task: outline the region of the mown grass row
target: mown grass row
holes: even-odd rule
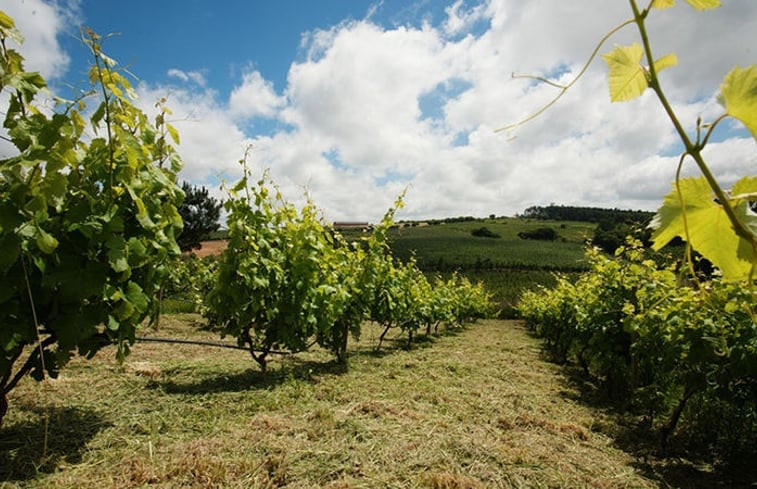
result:
[[[653,461],[644,465],[612,441],[623,427],[613,415],[581,403],[580,387],[557,366],[542,360],[539,344],[518,323],[487,320],[466,329],[421,338],[412,351],[406,351],[404,338],[391,335],[383,352],[375,353],[381,327],[366,323],[361,340],[350,343],[349,366],[335,362],[329,352],[318,348],[293,356],[273,359],[265,376],[250,366],[245,353],[186,345],[139,344],[123,365],[116,362],[114,348],[107,348],[91,361],[75,359],[59,379],[45,381],[40,387],[27,378],[13,394],[13,409],[0,435],[0,488],[160,487],[421,488],[554,487],[654,487],[660,485],[696,487],[697,481],[720,482],[716,475],[685,461]],[[215,335],[200,328],[204,320],[198,315],[165,316],[161,327],[167,335],[195,339],[211,339]]]

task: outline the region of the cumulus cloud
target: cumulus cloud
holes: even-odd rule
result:
[[[176,68],[172,68],[167,71],[167,75],[170,77],[177,78],[184,82],[191,82],[202,87],[206,86],[206,80],[204,74],[200,71],[184,71]]]
[[[284,105],[285,99],[277,95],[271,82],[264,79],[258,71],[250,71],[243,75],[242,83],[234,88],[230,95],[229,104],[229,108],[233,115],[241,118],[264,117],[272,117],[276,114],[278,109]]]
[[[200,91],[172,86],[142,84],[138,86],[138,104],[142,110],[149,114],[155,114],[155,101],[165,98],[167,107],[173,112],[168,121],[179,131],[181,144],[177,148],[185,163],[182,175],[185,179],[199,183],[207,184],[225,179],[232,180],[240,175],[238,160],[243,156],[245,149],[252,141],[234,122],[225,106],[219,103],[215,92],[208,89]]]
[[[451,5],[445,8],[447,18],[442,26],[445,34],[450,36],[466,32],[472,28],[475,23],[486,18],[486,4],[480,4],[468,10],[464,10],[463,0],[457,0]]]
[[[494,130],[527,117],[557,95],[557,88],[528,78],[512,78],[512,72],[547,76],[563,84],[573,81],[602,35],[631,16],[627,3],[587,0],[526,2],[515,0],[491,0],[472,3],[458,0],[447,5],[443,21],[391,26],[379,25],[375,11],[363,20],[345,21],[329,28],[302,33],[301,58],[291,63],[285,85],[277,87],[254,68],[242,73],[228,93],[219,93],[205,86],[203,73],[171,69],[168,75],[184,83],[178,86],[140,85],[141,102],[148,111],[156,99],[166,96],[182,140],[179,150],[185,160],[184,178],[207,185],[240,176],[238,161],[251,144],[250,166],[258,173],[267,168],[287,198],[301,202],[306,188],[330,220],[377,220],[405,186],[410,186],[402,218],[426,218],[459,215],[516,214],[531,205],[557,203],[655,209],[674,180],[680,144],[663,109],[650,91],[632,102],[615,104],[609,102],[606,67],[599,57],[563,97],[542,116],[504,133]],[[732,66],[754,64],[753,33],[757,31],[757,5],[751,0],[734,0],[714,12],[696,12],[682,2],[673,9],[653,12],[649,19],[650,36],[657,56],[676,51],[681,64],[662,73],[662,84],[682,121],[693,135],[698,116],[711,121],[723,111],[715,100],[721,78]],[[727,187],[740,175],[753,174],[756,162],[754,139],[725,125],[705,151],[713,170]],[[639,38],[633,26],[625,27],[600,50],[600,54]],[[263,136],[251,130],[260,119],[272,124]],[[698,174],[694,165],[686,163],[686,174]]]
[[[52,3],[41,0],[26,0],[22,2],[18,1],[4,2],[2,9],[14,19],[17,27],[24,35],[24,44],[16,49],[25,57],[25,68],[30,71],[37,71],[47,79],[57,78],[65,74],[70,61],[69,57],[59,44],[59,37],[68,31],[72,31],[79,23],[79,1],[73,1]]]
[[[493,0],[468,7],[459,0],[446,9],[447,19],[439,26],[385,28],[367,20],[348,22],[324,31],[311,32],[305,39],[306,60],[291,65],[286,92],[287,102],[278,115],[295,129],[267,141],[263,160],[290,181],[305,184],[330,214],[354,218],[377,217],[391,200],[389,194],[411,184],[405,216],[412,217],[438,217],[454,214],[515,214],[529,205],[553,202],[655,209],[675,176],[677,138],[658,101],[649,93],[630,103],[610,104],[604,63],[598,59],[556,105],[539,118],[503,135],[493,130],[531,114],[557,94],[555,87],[525,79],[511,79],[513,71],[553,77],[565,85],[575,77],[598,41],[609,30],[630,16],[626,5],[613,3],[598,9],[594,1],[554,2],[524,2]],[[667,11],[649,27],[662,52],[677,51],[682,65],[664,74],[663,81],[677,112],[690,128],[699,116],[710,121],[723,110],[714,102],[719,80],[730,65],[743,61],[748,50],[730,48],[750,37],[752,17],[756,7],[737,2],[735,7],[714,12],[705,29],[688,7],[677,8],[678,18]],[[735,136],[710,146],[708,153],[714,170],[723,180],[748,173],[755,163],[753,139]],[[636,34],[629,26],[600,51],[611,51],[613,43],[630,43]],[[426,114],[422,103],[431,93],[437,111]],[[713,30],[730,23],[734,24],[722,42]],[[475,36],[469,32],[471,25],[484,21],[490,26]],[[720,75],[699,73],[714,60]],[[706,39],[705,57],[699,39]],[[444,88],[457,84],[458,91]]]

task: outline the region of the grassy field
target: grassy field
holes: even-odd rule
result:
[[[540,221],[515,218],[499,218],[453,223],[441,223],[436,225],[405,227],[393,230],[389,235],[393,252],[398,258],[406,260],[415,254],[420,267],[447,270],[458,268],[465,270],[474,269],[528,269],[573,271],[585,268],[583,253],[586,239],[592,236],[595,225],[588,223]],[[525,240],[518,237],[518,233],[533,230],[540,227],[550,227],[558,233],[559,239],[552,241]],[[471,231],[484,226],[501,238],[483,238],[472,236]]]
[[[73,361],[57,379],[38,384],[27,378],[10,397],[11,408],[0,434],[0,482],[0,487],[69,488],[95,487],[368,488],[602,487],[711,487],[729,482],[706,466],[677,458],[658,461],[651,447],[636,443],[631,421],[618,418],[608,406],[589,404],[582,385],[563,368],[544,361],[539,344],[515,321],[481,321],[461,332],[425,339],[408,352],[390,340],[388,349],[374,353],[379,329],[368,326],[360,342],[352,342],[349,368],[333,362],[327,353],[319,351],[277,359],[263,378],[245,352],[184,345],[139,343],[124,365],[117,365],[110,347],[90,361]],[[214,338],[198,329],[199,315],[164,316],[160,334],[173,337]]]
[[[586,268],[584,253],[586,240],[592,236],[596,225],[591,223],[562,221],[546,221],[515,218],[498,218],[430,225],[407,226],[392,230],[389,236],[393,252],[398,258],[405,260],[415,257],[420,268],[432,275],[440,273],[445,276],[456,270],[473,280],[484,282],[501,312],[501,318],[512,318],[517,316],[515,307],[522,291],[541,285],[550,286],[555,284],[554,273],[563,273],[574,275]],[[518,237],[519,232],[530,231],[542,227],[550,227],[558,233],[559,238],[554,241],[525,240]],[[472,236],[471,231],[484,226],[500,238],[484,238]]]

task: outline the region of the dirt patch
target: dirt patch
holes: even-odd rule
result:
[[[201,241],[201,247],[192,251],[195,255],[202,258],[208,256],[213,256],[220,255],[228,246],[228,240],[213,240],[211,241]]]

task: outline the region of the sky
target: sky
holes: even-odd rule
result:
[[[681,148],[670,122],[651,90],[632,102],[610,104],[605,63],[598,56],[580,80],[545,114],[508,132],[495,130],[526,118],[559,93],[554,87],[512,73],[536,75],[567,83],[576,76],[603,35],[633,15],[624,0],[374,0],[265,1],[132,0],[128,2],[108,0],[4,0],[0,8],[13,17],[26,40],[21,50],[28,69],[40,71],[57,94],[85,84],[90,56],[78,37],[83,24],[106,36],[104,51],[132,73],[139,97],[137,103],[145,112],[154,113],[155,101],[165,97],[182,140],[178,148],[185,164],[179,178],[209,188],[217,198],[242,175],[239,161],[251,146],[248,163],[256,176],[267,170],[288,200],[301,204],[309,193],[327,220],[376,222],[405,187],[408,193],[398,219],[422,219],[461,216],[516,215],[530,206],[555,204],[656,210],[672,187]],[[675,51],[680,64],[661,73],[661,82],[684,126],[694,135],[697,117],[710,122],[724,111],[716,101],[722,79],[732,67],[757,64],[757,1],[728,0],[717,10],[699,13],[680,0],[674,8],[653,11],[648,22],[655,57]],[[726,188],[743,175],[757,175],[756,142],[735,120],[722,122],[704,153],[710,166]],[[599,53],[639,40],[634,26],[627,26],[604,44]],[[683,173],[699,175],[692,162],[687,162]]]

